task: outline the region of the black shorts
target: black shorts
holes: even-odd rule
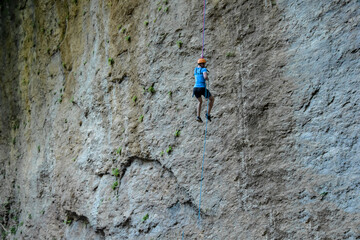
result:
[[[197,87],[193,88],[193,97],[195,94],[196,99],[197,98],[201,97],[202,94],[205,98],[207,98],[211,97],[211,94],[209,90],[207,88],[205,93],[205,88],[200,88]]]

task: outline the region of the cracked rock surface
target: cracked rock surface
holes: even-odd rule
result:
[[[191,97],[194,82],[193,71],[202,49],[202,2],[193,0],[184,1],[92,0],[21,0],[17,1],[3,0],[0,4],[0,160],[0,229],[3,239],[182,239],[251,239],[360,239],[360,105],[360,1],[242,0],[208,0],[206,11],[205,55],[210,73],[210,90],[215,97],[212,120],[208,125],[200,214],[202,219],[198,222],[201,170],[205,125],[195,121],[197,100]],[[206,101],[201,115],[204,120]]]

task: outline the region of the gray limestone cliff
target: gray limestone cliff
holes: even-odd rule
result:
[[[206,11],[205,53],[210,73],[210,90],[215,97],[212,120],[208,125],[201,207],[201,222],[197,222],[205,124],[195,122],[196,99],[192,97],[193,71],[202,49],[202,24],[203,2],[192,0],[167,0],[149,1],[127,0],[1,0],[0,5],[0,181],[0,230],[3,239],[182,239],[226,239],[360,239],[360,0],[323,0],[313,1],[291,0],[208,0]]]

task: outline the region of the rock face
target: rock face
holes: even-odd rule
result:
[[[205,55],[210,73],[210,90],[215,97],[212,122],[208,123],[204,173],[201,200],[201,222],[197,218],[198,214],[202,157],[205,125],[195,121],[196,99],[191,97],[194,81],[192,72],[201,53],[202,33],[202,1],[74,0],[27,0],[17,1],[1,0],[0,143],[0,212],[1,232],[4,239],[276,239],[360,239],[360,233],[360,105],[360,1],[336,1],[266,0],[260,1],[208,0],[206,12]]]

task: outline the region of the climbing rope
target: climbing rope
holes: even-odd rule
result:
[[[201,202],[202,184],[204,172],[204,166],[205,154],[206,144],[207,128],[208,118],[206,117],[205,133],[204,142],[203,151],[202,168],[201,174],[200,187],[199,201],[198,218],[198,223],[202,222],[201,221]],[[209,89],[210,88],[206,89],[206,84],[205,87],[205,98],[207,97],[207,114],[208,116],[209,104],[209,96],[206,96],[208,93]],[[210,86],[210,83],[209,84]]]
[[[204,0],[203,15],[203,29],[202,44],[202,53],[201,57],[204,58],[204,51],[205,35],[205,18],[206,4],[206,0]]]
[[[199,205],[198,214],[198,224],[200,224],[201,220],[201,202],[202,184],[204,172],[204,166],[205,154],[206,144],[207,128],[208,118],[206,117],[205,135],[204,139],[203,156],[202,163],[202,167],[200,183]],[[206,4],[206,0],[204,0],[203,15],[203,29],[202,48],[202,59],[204,56],[205,28],[205,18]],[[205,97],[207,100],[207,114],[208,116],[209,104],[209,96],[207,96],[209,89],[206,88],[206,82],[205,85]],[[209,85],[210,87],[210,82]]]
[[[201,218],[201,198],[202,186],[202,182],[204,173],[204,169],[205,151],[206,143],[207,127],[208,119],[206,116],[205,134],[203,152],[202,167],[200,183],[199,205],[198,214],[198,224],[200,224]],[[201,58],[204,58],[204,53],[205,33],[205,20],[206,4],[206,0],[204,0],[203,15],[203,25],[202,44],[202,51]],[[208,115],[209,105],[209,96],[207,96],[208,94],[209,88],[207,89],[205,83],[205,97],[207,100],[207,113]],[[182,236],[182,240],[184,240],[184,231],[183,229]],[[210,87],[210,82],[209,85]]]

